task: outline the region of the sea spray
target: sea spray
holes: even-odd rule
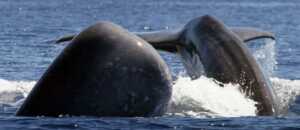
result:
[[[276,54],[276,45],[275,47],[276,41],[271,39],[270,39],[266,39],[261,42],[263,43],[259,43],[262,41],[253,42],[252,44],[252,42],[248,44],[253,56],[258,62],[263,71],[264,75],[268,77],[274,76],[274,72],[277,67]]]
[[[272,84],[276,94],[277,94],[280,106],[279,106],[281,110],[280,111],[286,114],[289,108],[300,94],[300,80],[293,80],[285,79],[275,78],[271,78]]]

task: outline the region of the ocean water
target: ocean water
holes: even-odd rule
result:
[[[100,0],[63,0],[0,0],[0,7],[0,129],[81,129],[198,129],[225,130],[240,129],[259,130],[272,129],[289,130],[300,129],[300,51],[300,1],[296,0],[283,1],[279,0],[246,0],[242,1],[228,0],[191,0],[187,1],[177,0]],[[226,84],[222,88],[212,79],[203,76],[199,79],[192,81],[187,77],[183,66],[177,55],[164,52],[160,52],[172,71],[174,82],[172,100],[172,106],[166,115],[160,117],[142,118],[144,117],[125,118],[113,117],[109,118],[89,117],[61,117],[57,118],[41,117],[17,117],[13,115],[32,88],[48,67],[65,46],[54,44],[55,39],[67,34],[75,34],[98,21],[111,21],[135,32],[174,29],[181,27],[190,20],[206,14],[212,15],[223,21],[227,26],[242,26],[259,28],[273,32],[276,36],[276,41],[266,40],[259,40],[247,44],[254,56],[260,64],[264,72],[270,79],[279,98],[281,108],[287,110],[286,115],[275,117],[269,117],[255,116],[255,102],[240,92],[235,84]]]

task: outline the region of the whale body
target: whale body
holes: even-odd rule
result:
[[[194,78],[198,78],[201,74],[196,71],[199,66],[197,62],[201,62],[207,77],[211,77],[222,83],[228,83],[239,84],[241,91],[246,94],[247,97],[257,102],[256,106],[257,108],[257,115],[278,115],[279,110],[277,102],[278,102],[277,97],[268,78],[265,77],[258,64],[241,38],[228,28],[220,21],[213,17],[209,16],[202,16],[204,17],[197,18],[191,21],[186,25],[181,41],[186,47],[181,47],[181,54],[189,71],[191,76]],[[193,57],[191,58],[184,58],[186,57]]]

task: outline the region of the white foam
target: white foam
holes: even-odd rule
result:
[[[30,91],[35,83],[37,82],[33,81],[10,81],[2,79],[0,79],[0,103],[8,104],[13,103],[14,103],[27,96],[27,95]]]
[[[181,113],[185,115],[194,116],[198,113],[206,112],[206,114],[210,114],[218,116],[255,116],[255,112],[256,110],[254,101],[250,99],[246,98],[244,94],[240,92],[237,85],[229,84],[225,84],[224,87],[220,87],[219,83],[218,83],[212,79],[207,78],[203,76],[196,80],[192,80],[187,77],[179,77],[174,86],[173,87],[172,106],[171,113]]]

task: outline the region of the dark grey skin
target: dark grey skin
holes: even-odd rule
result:
[[[240,90],[245,93],[249,97],[258,103],[256,106],[257,108],[257,115],[277,115],[279,110],[277,103],[277,98],[274,92],[269,80],[264,76],[258,64],[254,58],[251,54],[246,46],[243,42],[241,38],[228,28],[221,22],[214,18],[210,16],[202,16],[204,17],[197,18],[193,20],[186,25],[185,29],[182,34],[181,43],[185,45],[182,49],[181,53],[182,57],[193,57],[197,56],[196,61],[198,57],[201,62],[208,77],[211,77],[222,83],[231,83],[238,84],[241,86]],[[195,70],[199,66],[193,61],[184,60],[187,65]],[[191,74],[194,78],[198,78],[200,74],[196,73],[197,71]]]
[[[141,33],[134,33],[148,42],[157,49],[173,52],[179,52],[185,67],[192,79],[198,79],[203,73],[200,68],[204,68],[205,72],[207,76],[213,78],[222,83],[232,83],[241,85],[241,90],[249,97],[258,103],[256,106],[257,108],[257,115],[278,115],[279,111],[276,94],[274,92],[269,80],[263,74],[254,58],[250,53],[244,42],[261,38],[268,38],[275,39],[274,35],[268,32],[252,28],[228,28],[221,22],[210,16],[202,16],[204,17],[197,18],[189,22],[184,28],[173,31],[164,31]],[[72,40],[74,36],[65,37],[57,41],[58,43],[65,41]]]
[[[172,82],[171,75],[167,66],[158,53],[153,47],[143,40],[118,26],[107,22],[101,22],[86,29],[79,34],[72,41],[55,60],[34,87],[25,101],[16,114],[18,116],[51,116],[56,117],[60,115],[85,116],[160,116],[166,112],[170,100],[172,89]]]

